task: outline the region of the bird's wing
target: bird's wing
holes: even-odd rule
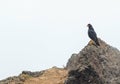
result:
[[[88,32],[89,37],[93,40],[96,40],[97,38],[97,36],[95,32],[96,31],[90,30]]]
[[[94,30],[90,30],[90,31],[93,35],[97,36],[96,32]]]

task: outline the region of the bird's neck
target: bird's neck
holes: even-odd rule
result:
[[[89,29],[94,30],[92,27],[89,27]]]

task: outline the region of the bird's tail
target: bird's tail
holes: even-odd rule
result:
[[[96,45],[100,46],[98,39],[97,38]]]

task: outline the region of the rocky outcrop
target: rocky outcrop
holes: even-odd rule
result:
[[[45,71],[44,70],[42,71],[33,72],[29,71],[23,71],[22,74],[31,76],[32,77],[38,77],[42,75]]]
[[[67,76],[67,72],[68,73],[66,69],[59,68],[55,67],[52,68],[47,70],[45,70],[45,71],[42,75],[36,78],[34,77],[35,78],[31,78],[25,81],[24,84],[64,84],[64,82]]]
[[[81,71],[78,69],[74,70],[70,70],[68,74],[68,78],[65,82],[65,84],[103,84],[103,83],[99,76],[94,69],[90,66],[88,66],[88,67]]]
[[[24,71],[18,76],[10,77],[4,80],[2,80],[1,79],[0,84],[120,84],[120,54],[119,50],[107,44],[103,41],[99,39],[100,46],[96,46],[90,42],[90,44],[89,44],[82,49],[78,54],[72,54],[71,58],[69,59],[65,68],[59,68],[55,67],[45,70],[37,72],[25,71]]]
[[[69,71],[68,76],[65,82],[65,84],[120,84],[120,54],[119,50],[118,50],[115,48],[107,44],[103,41],[99,39],[100,45],[101,46],[89,45],[89,44],[84,48],[77,54],[73,54],[69,60],[66,67]]]
[[[1,79],[0,84],[63,84],[67,76],[67,70],[62,68],[52,67],[54,68],[52,68],[38,72],[23,71],[19,76],[10,77],[4,80],[2,80]]]
[[[24,84],[24,82],[30,78],[39,77],[46,71],[34,72],[28,71],[24,71],[18,76],[8,77],[7,79],[3,80],[0,81],[0,84]]]

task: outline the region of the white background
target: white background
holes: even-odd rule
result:
[[[119,49],[120,49],[120,15],[120,0],[0,0],[0,79],[3,79],[9,76],[12,76],[20,74],[23,70],[38,71],[45,69],[50,68],[53,66],[63,67],[63,65],[65,66],[72,53],[78,53],[88,42],[90,40],[87,34],[88,27],[87,29],[86,25],[90,22],[92,24],[98,36],[109,44]]]

